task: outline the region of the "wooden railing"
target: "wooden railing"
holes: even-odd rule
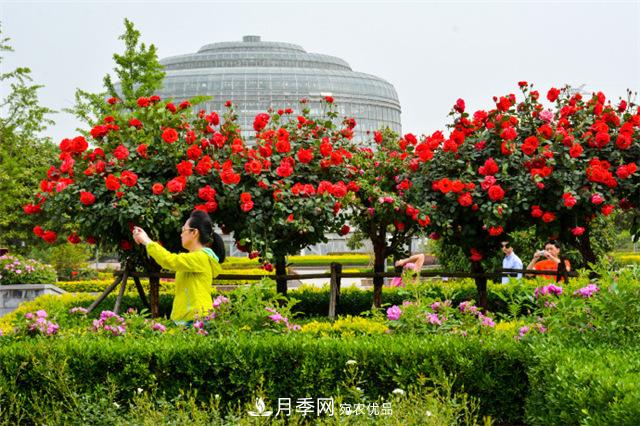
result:
[[[330,299],[328,316],[333,320],[336,315],[336,309],[339,302],[341,283],[341,278],[375,278],[380,277],[384,278],[397,277],[402,274],[401,269],[388,272],[342,272],[342,265],[338,263],[331,263],[329,272],[319,273],[278,275],[221,274],[216,277],[214,281],[237,280],[258,280],[264,277],[289,281],[294,280],[317,279],[326,278],[330,280]],[[157,306],[150,306],[148,302],[143,288],[140,282],[140,278],[165,279],[175,279],[175,273],[149,273],[129,272],[126,268],[122,271],[114,272],[115,280],[92,304],[88,309],[89,312],[96,308],[106,297],[110,293],[120,284],[120,288],[113,312],[118,313],[127,282],[129,278],[133,279],[139,295],[145,306],[153,312],[157,312]],[[557,271],[550,270],[500,269],[495,271],[482,273],[453,272],[434,270],[423,270],[419,272],[420,277],[477,278],[498,279],[504,276],[516,276],[516,274],[523,274],[523,276],[540,275],[550,275],[557,276]],[[569,277],[579,276],[575,271],[565,271],[560,278],[567,281]],[[153,301],[153,292],[159,289],[151,289]]]

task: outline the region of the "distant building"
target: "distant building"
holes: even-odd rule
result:
[[[306,52],[301,46],[288,43],[261,41],[260,36],[245,36],[241,42],[221,42],[205,45],[198,52],[165,58],[160,61],[166,72],[163,89],[157,93],[162,97],[182,100],[201,95],[214,97],[203,106],[207,111],[223,111],[225,101],[230,100],[236,105],[243,136],[250,139],[255,133],[252,127],[255,115],[264,112],[271,107],[276,109],[289,107],[299,111],[299,100],[306,97],[313,116],[322,116],[320,98],[329,95],[334,98],[340,115],[356,119],[355,140],[366,140],[366,131],[373,131],[384,125],[399,133],[401,132],[401,109],[396,91],[390,83],[373,75],[353,71],[347,62],[334,56]]]

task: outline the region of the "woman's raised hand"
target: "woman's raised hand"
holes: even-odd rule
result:
[[[142,228],[135,226],[132,231],[135,242],[146,246],[151,240],[145,231]]]

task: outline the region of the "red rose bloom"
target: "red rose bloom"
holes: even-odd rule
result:
[[[308,149],[300,148],[297,154],[297,157],[300,162],[304,164],[306,164],[312,161],[313,159],[313,151],[312,149]]]
[[[130,127],[134,127],[137,129],[141,129],[143,126],[141,121],[135,118],[133,118],[129,120],[129,125]]]
[[[250,200],[248,202],[244,203],[241,204],[241,210],[246,213],[252,210],[254,206],[254,202]]]
[[[342,198],[347,195],[348,190],[347,186],[344,184],[345,183],[341,181],[332,186],[331,191],[332,195],[338,198]]]
[[[613,205],[607,204],[602,207],[601,211],[603,215],[607,216],[611,214],[615,208]]]
[[[54,243],[57,239],[57,236],[56,232],[49,230],[43,233],[42,237],[44,241],[50,244]]]
[[[489,197],[492,201],[499,201],[503,199],[505,194],[505,191],[498,185],[491,185],[493,186],[489,187],[488,193]]]
[[[478,169],[478,173],[483,176],[490,175],[495,175],[499,170],[498,166],[494,159],[490,158],[485,161],[484,165],[479,167]]]
[[[187,151],[187,157],[193,161],[197,161],[200,157],[202,154],[202,150],[196,145],[191,145]]]
[[[211,159],[208,155],[205,155],[197,164],[195,169],[198,174],[203,176],[207,174],[213,167],[213,163]]]
[[[285,178],[292,175],[294,171],[289,161],[285,161],[285,159],[283,159],[280,163],[280,164],[276,170],[277,175],[283,178]]]
[[[96,139],[100,139],[107,135],[109,130],[107,126],[101,125],[97,125],[92,129],[90,133],[93,138]]]
[[[468,193],[463,193],[465,194],[461,194],[458,198],[458,202],[461,206],[466,207],[467,207],[473,204],[473,200],[472,196]]]
[[[455,102],[457,103],[453,106],[454,110],[461,114],[465,111],[465,103],[463,99],[459,99]]]
[[[501,132],[500,137],[505,140],[513,140],[517,137],[517,133],[515,129],[515,128],[510,126],[506,128]]]
[[[150,99],[145,97],[139,97],[137,101],[137,105],[142,108],[150,105]]]
[[[36,225],[33,229],[33,233],[38,237],[42,237],[44,233],[44,231],[40,225]]]
[[[555,220],[556,218],[555,214],[551,212],[544,212],[544,215],[543,213],[542,218],[543,222],[548,223],[549,223]]]
[[[488,231],[489,235],[493,236],[497,236],[502,234],[503,232],[503,227],[501,226],[492,226],[488,228]]]
[[[555,102],[559,96],[560,94],[560,90],[555,88],[551,88],[548,92],[547,95],[547,99],[551,102]]]
[[[193,167],[192,163],[189,161],[185,160],[181,162],[176,166],[178,174],[181,176],[191,176],[193,173],[192,167]]]
[[[591,202],[594,204],[598,205],[603,203],[604,202],[604,198],[599,194],[593,194],[591,198]]]
[[[256,114],[253,125],[255,131],[259,132],[265,128],[270,118],[268,114],[262,113],[257,115]]]
[[[120,188],[120,183],[119,179],[111,174],[109,174],[105,180],[105,184],[108,190],[115,191],[119,190]]]
[[[531,216],[535,218],[539,218],[542,217],[543,213],[543,212],[539,206],[535,205],[533,205],[531,211]]]
[[[585,228],[583,227],[575,227],[571,229],[571,231],[574,236],[578,236],[582,235],[585,231]]]
[[[113,153],[115,157],[119,160],[124,160],[128,158],[129,154],[129,152],[127,148],[123,145],[119,145],[114,151]]]
[[[95,203],[96,198],[95,197],[91,192],[84,191],[80,191],[80,200],[85,206],[89,206]]]
[[[69,243],[73,244],[77,244],[81,242],[81,240],[79,236],[77,234],[73,233],[69,235],[67,239]]]
[[[173,113],[176,113],[177,111],[177,109],[173,103],[167,103],[166,105],[166,109]]]
[[[178,140],[178,133],[175,129],[171,128],[167,128],[163,131],[162,136],[163,140],[167,143],[171,144]]]
[[[121,174],[120,179],[123,184],[129,187],[132,187],[136,185],[138,178],[138,176],[133,172],[125,170]]]
[[[326,137],[320,145],[320,152],[323,157],[327,157],[330,156],[333,151],[333,148],[331,144],[328,139]]]
[[[137,154],[144,158],[147,158],[147,148],[148,148],[146,144],[140,144],[136,149]]]
[[[382,143],[383,139],[383,138],[382,134],[378,131],[374,131],[374,141],[379,144]]]
[[[212,201],[214,200],[217,193],[215,189],[208,185],[206,185],[206,186],[199,189],[198,194],[199,198],[205,201]]]
[[[119,244],[120,248],[123,250],[128,251],[132,249],[133,247],[131,242],[126,240],[121,240]]]
[[[582,154],[583,150],[582,146],[579,144],[575,144],[570,148],[569,153],[570,157],[575,158],[579,157]]]
[[[498,109],[501,111],[506,111],[510,108],[512,104],[510,100],[508,98],[504,97],[500,97],[498,102],[497,105]]]
[[[475,248],[471,248],[470,252],[471,252],[470,258],[472,262],[477,262],[481,261],[483,257],[481,253],[476,249]]]
[[[180,176],[170,180],[167,184],[167,188],[170,193],[175,193],[182,192],[186,187],[186,179],[184,176]]]
[[[164,186],[160,183],[154,183],[152,187],[152,191],[154,195],[160,195],[164,190]]]

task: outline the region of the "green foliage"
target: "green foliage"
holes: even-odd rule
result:
[[[54,123],[49,117],[55,111],[39,105],[38,92],[42,85],[32,84],[31,69],[24,67],[0,74],[0,79],[5,97],[0,100],[0,109],[2,113],[0,121],[0,246],[10,247],[12,251],[25,253],[29,244],[35,241],[31,231],[32,225],[22,210],[22,206],[33,201],[32,189],[39,184],[39,177],[44,173],[55,156],[55,148],[48,137],[43,137],[41,132]],[[8,44],[9,38],[3,38],[0,31],[0,53],[14,51]],[[4,57],[0,56],[0,65]]]
[[[88,269],[88,261],[91,256],[91,246],[84,244],[72,244],[62,243],[47,249],[37,251],[40,255],[39,258],[54,267],[58,276],[58,280],[93,279],[97,277],[97,272]]]
[[[421,379],[427,387],[435,386],[442,374],[453,377],[452,393],[463,391],[479,400],[481,413],[508,421],[522,419],[527,383],[523,357],[515,341],[506,339],[481,342],[473,338],[434,337],[427,340],[383,336],[355,339],[330,339],[299,335],[261,335],[259,339],[249,335],[230,338],[211,338],[186,333],[181,335],[153,336],[145,339],[99,338],[58,338],[8,342],[0,347],[0,406],[7,407],[10,400],[19,397],[11,395],[40,395],[36,398],[22,398],[23,414],[39,412],[33,404],[51,404],[53,400],[65,401],[70,395],[66,392],[82,395],[91,394],[97,383],[114,384],[115,401],[121,406],[127,406],[139,388],[146,390],[161,390],[165,398],[173,399],[189,388],[196,391],[198,402],[207,402],[218,394],[222,405],[251,403],[255,401],[245,389],[261,389],[267,401],[275,401],[278,397],[321,396],[347,396],[352,395],[342,384],[346,377],[344,367],[349,359],[357,361],[360,374],[361,401],[370,401],[389,396],[394,389],[417,390],[416,381]],[[282,368],[283,363],[292,368]]]
[[[614,349],[604,346],[586,348],[575,345],[556,345],[546,346],[536,354],[537,362],[531,365],[529,371],[529,379],[531,383],[531,392],[526,401],[526,422],[533,425],[551,425],[582,424],[635,424],[640,416],[640,358],[637,345]]]

